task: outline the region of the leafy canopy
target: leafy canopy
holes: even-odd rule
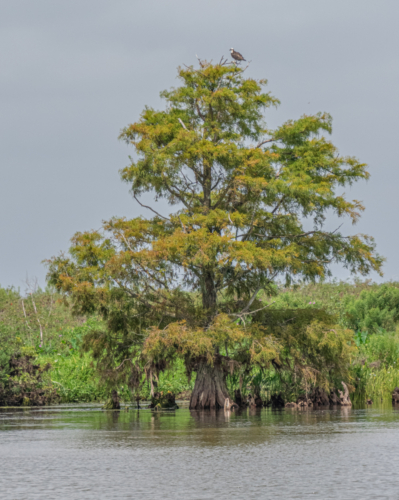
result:
[[[230,344],[230,359],[234,358],[234,346],[244,339],[250,346],[256,340],[263,353],[259,358],[270,363],[281,349],[272,338],[272,331],[260,333],[262,326],[257,324],[251,311],[263,307],[256,298],[261,289],[271,294],[276,280],[282,278],[289,282],[298,278],[313,280],[330,274],[330,263],[339,263],[351,271],[366,274],[371,270],[380,271],[382,260],[375,252],[373,239],[364,235],[345,235],[338,231],[327,231],[324,226],[328,212],[356,223],[363,208],[358,201],[345,199],[342,188],[369,176],[365,165],[352,157],[342,157],[326,136],[331,133],[332,119],[326,112],[291,120],[273,130],[267,127],[264,114],[269,107],[278,105],[278,100],[265,90],[266,81],[245,77],[245,69],[222,61],[218,65],[200,61],[200,68],[188,67],[178,69],[181,86],[161,93],[166,105],[161,111],[146,107],[139,120],[122,130],[121,138],[134,147],[136,156],[121,173],[122,178],[130,187],[133,197],[140,203],[140,195],[151,192],[175,208],[171,214],[159,213],[152,206],[153,218],[115,218],[104,222],[102,230],[75,234],[69,256],[62,255],[49,260],[49,281],[59,289],[72,296],[77,313],[99,311],[107,321],[108,330],[91,339],[98,359],[109,368],[127,360],[118,373],[141,356],[143,344],[147,359],[154,363],[162,358],[160,339],[169,336],[163,347],[187,354],[182,345],[189,340],[191,352],[211,359],[226,341]]]

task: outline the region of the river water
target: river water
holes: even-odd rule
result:
[[[64,406],[35,409],[3,409],[0,413],[0,498],[6,500],[38,499],[42,500],[179,499],[189,500],[216,499],[266,499],[278,497],[284,499],[399,499],[399,411],[390,406],[358,409],[290,410],[247,410],[237,413],[191,412],[183,407],[179,411],[154,413],[149,410],[103,411],[97,406]]]

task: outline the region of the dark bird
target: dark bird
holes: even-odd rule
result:
[[[242,61],[246,61],[242,55],[238,52],[233,50],[235,49],[231,48],[230,50],[232,58],[236,60],[237,61],[241,62]]]

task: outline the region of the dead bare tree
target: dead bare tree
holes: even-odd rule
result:
[[[32,303],[37,323],[38,323],[40,332],[40,337],[41,345],[44,345],[44,337],[42,323],[41,323],[39,314],[37,310],[36,304],[34,299],[34,295],[37,291],[39,287],[38,286],[38,281],[36,277],[32,279],[31,279],[27,276],[25,280],[25,284],[27,285],[27,292],[29,293]],[[26,317],[25,309],[23,306],[24,312]]]

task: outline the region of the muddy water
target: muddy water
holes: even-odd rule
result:
[[[154,414],[149,411],[103,411],[93,406],[0,411],[0,498],[7,500],[96,499],[182,499],[186,500],[219,499],[265,499],[278,497],[284,499],[399,499],[399,411],[389,406],[380,408],[312,411],[273,410],[249,410],[229,415],[191,412],[187,409]]]

